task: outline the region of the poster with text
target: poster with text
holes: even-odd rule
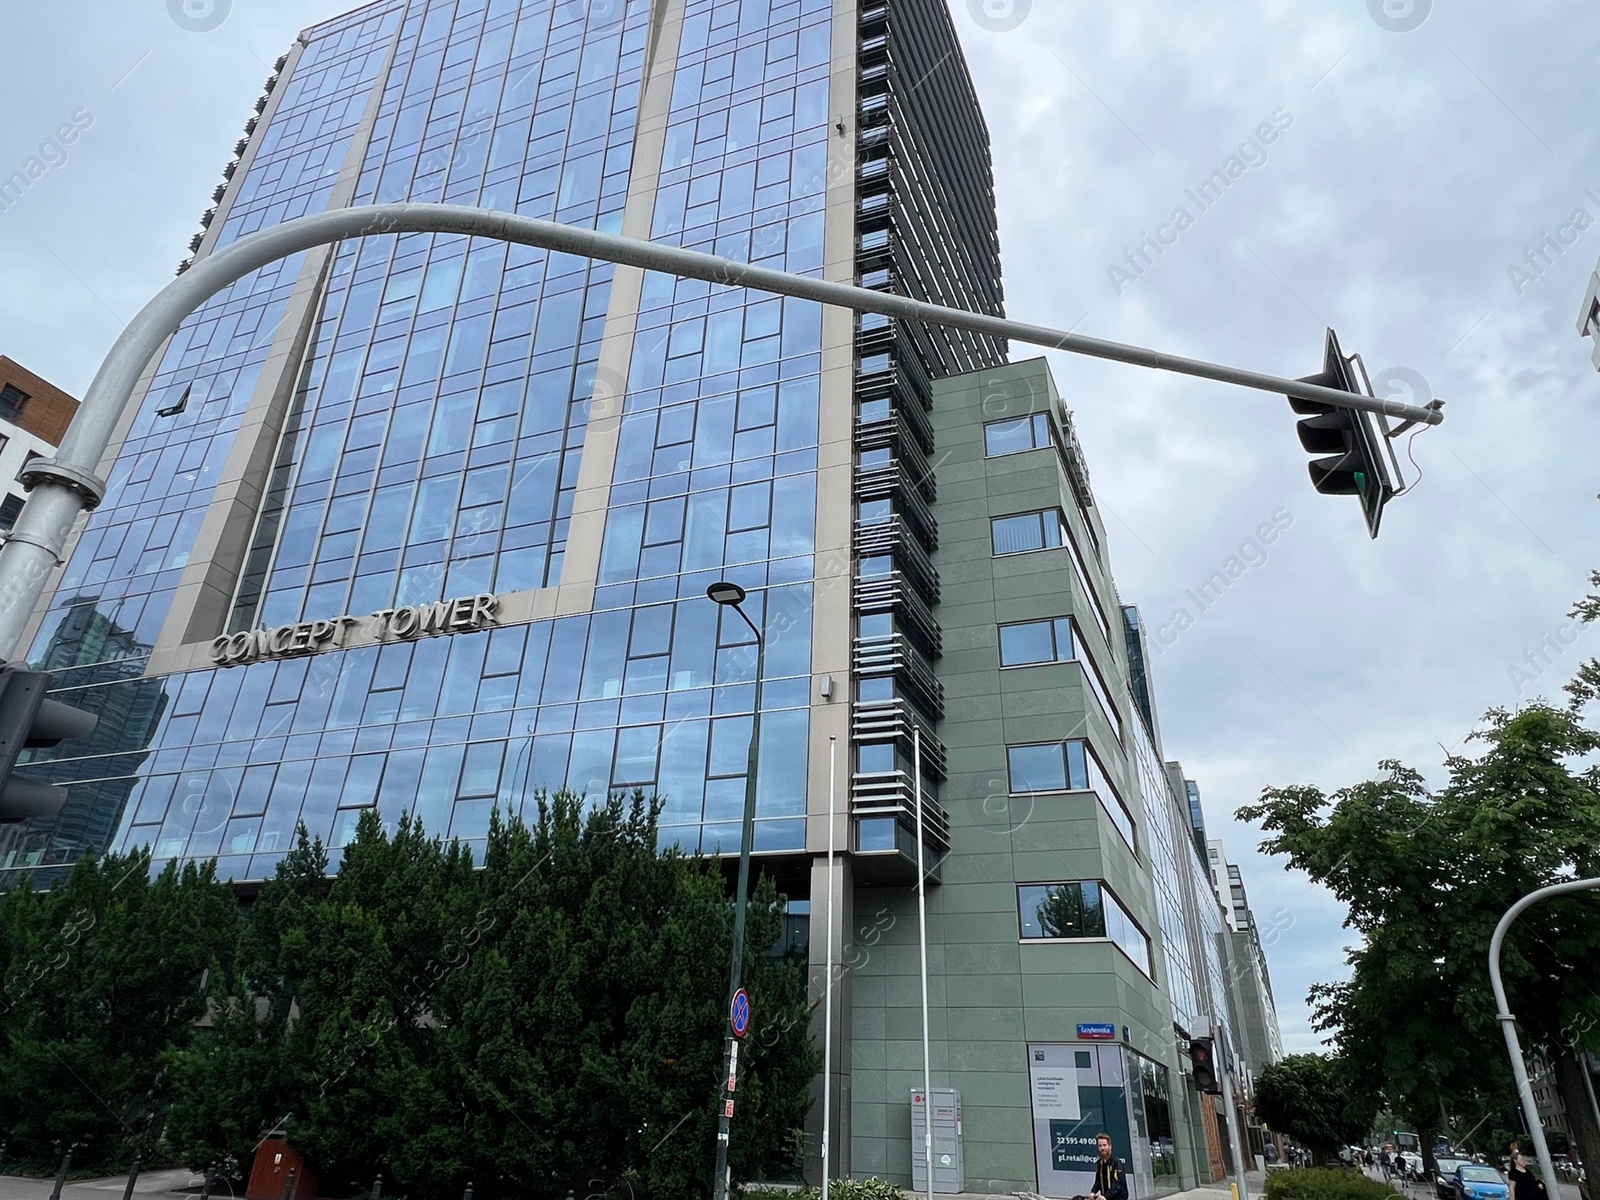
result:
[[[1131,1161],[1130,1130],[1125,1062],[1121,1046],[1077,1043],[1029,1044],[1028,1049],[1038,1193],[1043,1196],[1067,1198],[1088,1193],[1094,1184],[1098,1132],[1110,1133],[1115,1154],[1127,1168]],[[1130,1176],[1130,1199],[1134,1195]]]

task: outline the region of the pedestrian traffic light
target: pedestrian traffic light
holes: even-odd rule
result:
[[[64,740],[87,736],[98,722],[95,715],[44,697],[53,680],[49,672],[31,671],[22,666],[4,665],[0,672],[0,822],[12,822],[58,813],[67,799],[67,789],[13,774],[17,757],[24,748],[49,748]]]
[[[1189,1053],[1196,1090],[1204,1093],[1221,1094],[1221,1090],[1215,1070],[1214,1061],[1214,1040],[1208,1037],[1191,1039],[1189,1043]]]
[[[1313,400],[1288,397],[1293,411],[1305,418],[1298,422],[1298,434],[1303,448],[1317,456],[1309,465],[1310,478],[1317,492],[1332,495],[1359,495],[1371,538],[1376,538],[1384,505],[1398,490],[1397,473],[1386,459],[1387,433],[1375,414]],[[1304,377],[1300,381],[1365,396],[1373,394],[1358,356],[1344,356],[1333,328],[1326,333],[1324,369],[1320,374]]]

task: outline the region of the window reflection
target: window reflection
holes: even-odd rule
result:
[[[1017,889],[1021,938],[1026,939],[1082,939],[1107,938],[1119,947],[1145,975],[1154,977],[1149,939],[1110,890],[1101,881],[1076,881],[1059,883],[1019,885]]]

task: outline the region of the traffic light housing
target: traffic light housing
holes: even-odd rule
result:
[[[17,775],[12,771],[22,749],[53,747],[63,740],[87,736],[96,726],[97,716],[45,697],[53,679],[49,672],[31,671],[21,666],[5,665],[0,671],[0,822],[13,822],[58,813],[67,799],[67,789]]]
[[[1215,1070],[1214,1041],[1211,1037],[1191,1039],[1188,1049],[1195,1086],[1198,1092],[1213,1094],[1221,1094],[1221,1089]]]
[[[1317,456],[1308,466],[1314,489],[1327,495],[1355,495],[1360,498],[1371,538],[1377,538],[1384,504],[1398,491],[1396,475],[1386,460],[1387,436],[1374,414],[1318,401],[1288,397],[1293,411],[1304,418],[1298,422],[1298,435],[1304,449]],[[1301,381],[1365,396],[1373,395],[1358,357],[1343,355],[1334,329],[1326,333],[1324,369],[1320,374],[1303,377]]]

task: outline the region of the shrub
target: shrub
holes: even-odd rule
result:
[[[846,1179],[831,1181],[829,1185],[829,1200],[907,1200],[904,1192],[896,1185],[880,1178],[872,1177],[864,1180]],[[743,1200],[820,1200],[821,1190],[818,1186],[789,1191],[771,1191],[747,1190],[743,1192]]]
[[[1359,1171],[1324,1168],[1313,1168],[1290,1171],[1273,1171],[1268,1173],[1265,1192],[1267,1200],[1390,1200],[1393,1194],[1391,1189],[1374,1181]]]

